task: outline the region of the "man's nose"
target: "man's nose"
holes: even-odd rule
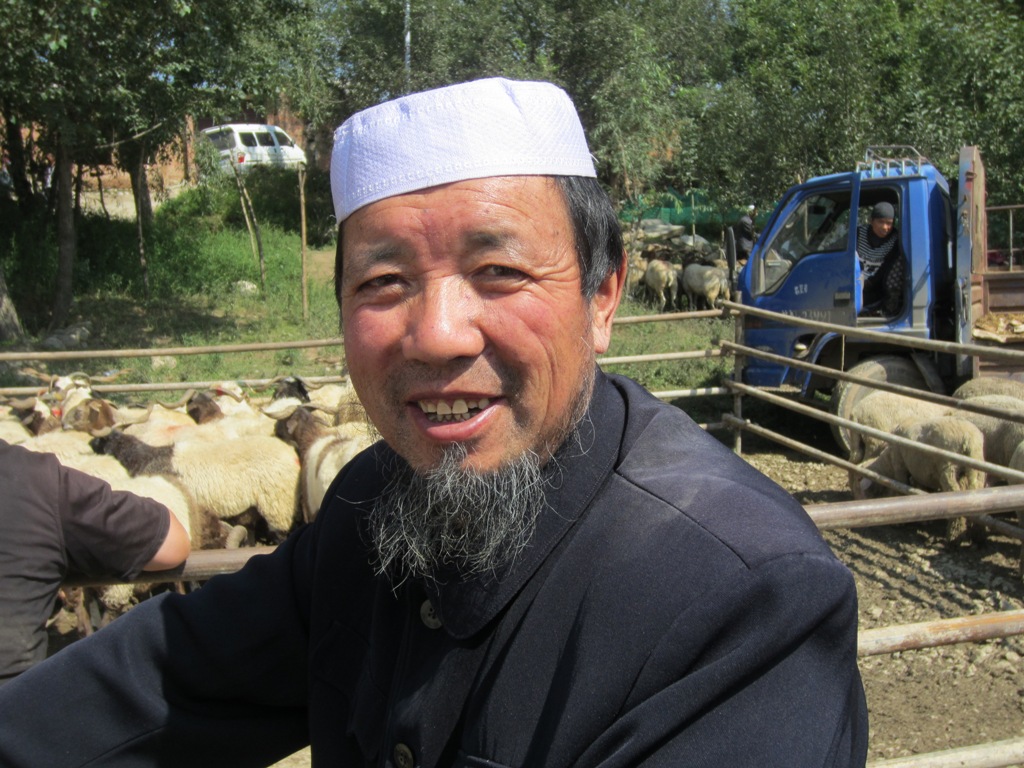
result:
[[[403,342],[403,353],[406,358],[434,364],[442,364],[457,358],[477,356],[482,353],[484,346],[483,335],[478,324],[482,309],[479,297],[460,279],[449,279],[436,284],[429,284],[414,300],[414,306],[409,318],[409,327]]]

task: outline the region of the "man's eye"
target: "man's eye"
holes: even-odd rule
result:
[[[525,273],[515,268],[504,265],[489,265],[480,272],[485,278],[521,280],[527,277]]]
[[[399,283],[401,278],[396,274],[383,274],[367,280],[360,284],[358,290],[380,290]]]

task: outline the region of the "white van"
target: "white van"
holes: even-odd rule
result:
[[[305,154],[283,130],[273,125],[255,124],[226,124],[202,130],[202,134],[208,137],[221,154],[221,165],[223,169],[230,170],[232,164],[237,164],[242,171],[254,165],[269,165],[287,168],[295,168],[300,164],[307,163]]]

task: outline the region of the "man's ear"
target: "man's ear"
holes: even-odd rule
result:
[[[626,279],[628,268],[628,262],[624,250],[617,269],[606,277],[591,300],[592,329],[595,354],[602,354],[607,351],[610,341],[613,318],[620,302]]]

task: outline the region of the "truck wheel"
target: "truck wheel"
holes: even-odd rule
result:
[[[926,390],[928,386],[925,377],[914,361],[909,358],[893,354],[887,354],[865,359],[848,370],[850,374],[875,381],[884,382]],[[849,420],[854,407],[863,397],[877,390],[872,387],[845,381],[838,381],[833,391],[831,409],[833,414]],[[837,444],[845,456],[849,457],[851,447],[850,432],[847,428],[834,424],[830,426]]]

